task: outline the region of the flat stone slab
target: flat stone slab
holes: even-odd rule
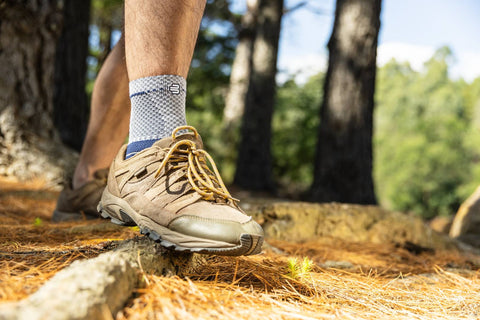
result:
[[[438,249],[451,249],[458,248],[457,242],[429,228],[421,218],[399,212],[388,211],[377,206],[344,204],[334,203],[321,204],[301,202],[282,202],[265,205],[267,206],[248,211],[256,220],[260,222],[265,231],[267,240],[274,239],[299,242],[313,240],[323,237],[335,238],[355,242],[390,243],[402,244],[411,243],[424,247]]]

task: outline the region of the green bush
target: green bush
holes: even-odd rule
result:
[[[412,211],[426,218],[454,213],[459,205],[480,182],[478,159],[480,152],[478,127],[474,126],[475,101],[479,101],[478,85],[470,85],[461,80],[451,80],[448,76],[448,64],[451,54],[448,48],[440,48],[425,65],[425,70],[419,73],[412,70],[408,64],[399,64],[393,60],[379,70],[377,80],[374,150],[375,159],[374,170],[377,195],[384,206],[404,211]]]
[[[277,91],[277,101],[273,118],[272,128],[273,132],[272,141],[273,166],[275,179],[285,188],[295,192],[307,188],[311,183],[313,179],[313,167],[316,143],[318,134],[319,116],[320,105],[322,97],[323,80],[324,75],[321,73],[309,79],[306,84],[299,86],[292,80],[285,82]]]

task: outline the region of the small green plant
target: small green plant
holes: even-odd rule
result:
[[[34,220],[33,224],[35,227],[39,227],[43,225],[43,222],[41,218],[37,217]]]
[[[288,272],[287,276],[288,276],[293,279],[303,279],[309,275],[312,270],[312,269],[314,262],[307,257],[304,257],[303,261],[299,262],[297,258],[289,258],[288,261]]]

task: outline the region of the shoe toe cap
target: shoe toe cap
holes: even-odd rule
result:
[[[246,222],[242,223],[234,221],[206,218],[192,215],[184,215],[175,219],[169,224],[168,229],[191,236],[200,238],[226,242],[233,244],[238,244],[242,234],[248,234],[261,237],[263,238],[264,234],[262,227],[251,218]]]

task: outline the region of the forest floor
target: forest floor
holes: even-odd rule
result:
[[[122,311],[115,315],[116,319],[293,319],[373,319],[377,318],[402,319],[475,319],[480,318],[480,256],[454,251],[426,250],[412,250],[407,247],[390,244],[355,243],[331,238],[323,238],[304,243],[267,240],[268,244],[261,255],[249,257],[209,257],[205,266],[197,272],[182,278],[146,275],[145,287],[138,290]],[[34,292],[57,272],[76,260],[94,257],[110,249],[112,242],[139,236],[138,227],[120,227],[101,220],[54,224],[50,220],[58,192],[50,191],[40,182],[19,183],[2,179],[0,183],[0,303],[21,300]]]

